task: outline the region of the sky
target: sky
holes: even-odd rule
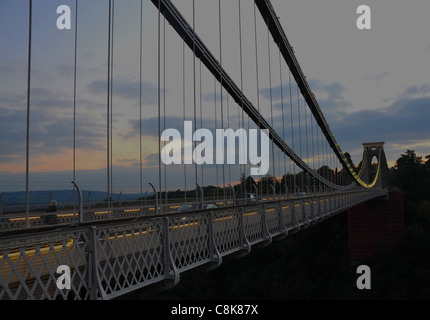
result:
[[[343,151],[351,153],[354,163],[359,163],[363,150],[362,143],[382,141],[390,167],[408,148],[423,156],[430,154],[430,77],[429,2],[421,0],[403,1],[382,0],[375,2],[328,0],[271,0],[290,43],[336,139]],[[161,174],[162,186],[194,189],[195,171],[200,184],[234,183],[239,178],[240,166],[185,166],[178,165],[159,168],[158,111],[163,117],[161,128],[175,128],[182,132],[183,119],[193,120],[196,109],[196,126],[213,130],[221,126],[255,128],[255,124],[241,123],[241,109],[225,92],[205,67],[193,59],[193,54],[168,23],[162,19],[158,30],[158,10],[149,0],[137,0],[116,0],[114,9],[112,107],[112,178],[114,191],[137,192],[142,184],[147,192],[150,182],[157,186]],[[30,108],[30,167],[29,181],[31,190],[70,189],[72,178],[85,190],[105,190],[107,182],[107,145],[108,1],[79,1],[78,26],[75,26],[75,0],[33,0]],[[318,134],[301,98],[297,99],[295,81],[291,83],[292,97],[290,102],[289,72],[259,16],[254,21],[254,6],[251,0],[240,0],[241,34],[239,30],[239,1],[221,0],[221,29],[219,23],[219,2],[215,0],[195,0],[194,28],[199,36],[237,85],[295,151],[314,168],[320,164],[304,142],[305,134]],[[25,190],[28,50],[28,0],[0,0],[0,192]],[[66,4],[72,9],[72,30],[57,29],[57,8]],[[358,5],[367,4],[371,10],[371,30],[359,30],[356,25]],[[278,177],[286,170],[295,170],[274,147],[272,173]],[[175,4],[192,27],[193,23],[193,0],[174,0]],[[75,175],[73,173],[73,137],[74,101],[76,105]],[[77,33],[76,98],[74,92],[75,29]],[[158,39],[160,33],[160,77],[158,67]],[[158,94],[162,99],[158,110]],[[255,25],[257,32],[257,46],[255,40]],[[144,174],[140,178],[140,164]]]

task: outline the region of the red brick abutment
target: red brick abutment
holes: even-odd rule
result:
[[[390,191],[388,195],[388,199],[377,199],[363,203],[348,210],[348,245],[351,260],[364,260],[372,258],[376,251],[384,247],[390,246],[396,243],[402,237],[404,230],[404,210],[403,193],[400,191]]]

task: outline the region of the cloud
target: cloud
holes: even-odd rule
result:
[[[66,149],[72,148],[73,134],[73,123],[72,119],[63,118],[54,120],[47,118],[43,112],[36,111],[32,111],[30,118],[30,135],[31,151],[33,155],[44,154],[48,154],[53,155],[62,153]],[[25,157],[26,133],[26,113],[23,109],[8,113],[0,118],[0,144],[2,148],[0,155],[0,162],[7,162],[14,159]],[[84,117],[78,117],[76,123],[76,130],[77,134],[76,141],[77,148],[84,150],[93,150],[102,148],[102,142],[103,136],[105,130],[103,126],[93,122]]]
[[[389,149],[389,145],[409,145],[429,141],[430,135],[430,84],[415,85],[407,88],[401,93],[393,103],[377,110],[366,110],[347,112],[347,107],[352,104],[344,98],[344,93],[347,89],[337,82],[330,83],[310,78],[309,83],[326,118],[335,137],[344,152],[356,151],[361,152],[363,142],[384,141]],[[284,84],[283,88],[284,98],[284,108],[287,112],[285,116],[287,120],[285,124],[288,144],[291,144],[290,138],[291,126],[289,112],[290,105],[289,100],[289,85]],[[282,107],[280,96],[280,86],[272,87],[272,97],[276,102],[273,106],[280,111]],[[274,121],[274,129],[283,137],[282,122],[282,117],[276,117]],[[296,83],[292,83],[293,105],[297,107]],[[269,88],[261,89],[261,94],[266,100],[270,98]],[[404,151],[391,149],[393,153],[387,157],[394,157]],[[390,74],[388,71],[372,78],[381,78]],[[298,122],[294,120],[293,127],[295,131],[298,127]],[[302,131],[305,126],[302,122]]]
[[[56,73],[60,76],[62,76],[68,78],[72,78],[74,74],[74,67],[69,65],[63,64],[56,66]]]
[[[322,109],[325,113],[336,112],[336,113],[340,110],[344,110],[348,107],[352,105],[349,101],[345,100],[344,93],[347,89],[342,85],[338,82],[327,83],[329,82],[314,79],[310,79],[309,84],[315,94],[319,104]],[[317,96],[325,94],[326,98],[321,98]]]
[[[54,155],[62,153],[66,149],[72,148],[73,134],[73,101],[62,97],[61,94],[42,88],[33,88],[31,92],[30,119],[30,135],[31,151],[33,155],[44,154]],[[15,161],[25,157],[27,111],[26,106],[26,95],[15,94],[17,95],[1,95],[0,100],[0,144],[1,148],[0,163]],[[88,108],[92,109],[101,107],[99,103],[83,99],[77,101],[78,111],[76,115],[76,146],[82,150],[91,150],[103,148],[102,140],[105,136],[105,128],[104,123],[86,115]]]
[[[407,144],[416,142],[429,140],[430,134],[430,96],[425,94],[430,92],[430,86],[426,84],[418,87],[414,86],[407,88],[394,103],[384,108],[376,110],[365,110],[349,113],[342,114],[338,120],[330,122],[330,125],[334,134],[340,143],[344,151],[352,150],[360,146],[362,142],[384,141],[388,144],[392,143],[401,144]],[[399,150],[400,153],[405,150]]]
[[[430,93],[430,84],[424,84],[420,86],[414,85],[409,87],[399,96],[402,98],[407,98],[418,97],[423,97]]]
[[[226,91],[227,90],[223,89],[223,95],[221,96],[221,92],[217,92],[215,95],[215,92],[210,92],[203,95],[203,100],[207,102],[215,102],[215,99],[217,102],[221,101],[221,97],[222,98],[224,102],[225,101],[227,100],[227,96]]]
[[[138,102],[140,101],[140,86],[142,89],[142,105],[153,105],[157,104],[158,100],[158,86],[152,83],[145,81],[133,81],[123,76],[116,76],[113,80],[113,92],[112,92],[114,96]],[[89,92],[99,95],[105,95],[107,92],[107,80],[95,80],[88,85]]]
[[[391,74],[391,72],[384,72],[382,73],[381,73],[375,76],[367,76],[363,77],[363,80],[372,80],[370,79],[378,80],[378,81],[382,79],[382,78],[387,76]]]
[[[73,176],[73,171],[60,171],[32,172],[30,190],[32,191],[55,190],[71,190],[73,187],[70,182]],[[112,170],[113,178],[113,192],[116,193],[123,191],[123,194],[140,192],[140,180],[139,167],[114,166]],[[81,190],[102,191],[107,191],[106,174],[106,168],[101,169],[83,170],[76,170],[76,180]],[[166,167],[168,190],[184,189],[184,170],[183,165],[172,165]],[[159,171],[151,166],[144,166],[142,173],[142,183],[143,193],[148,192],[152,192],[151,183],[159,190]],[[2,190],[7,192],[22,191],[25,178],[25,173],[21,172],[17,173],[12,172],[0,171],[0,180],[5,181],[19,181],[22,183],[16,184],[10,184]],[[204,172],[204,185],[214,184],[216,180],[216,169],[205,165]],[[195,190],[194,170],[188,165],[187,174],[187,190]],[[164,191],[164,168],[161,172],[162,176],[161,183],[162,183],[161,190]],[[158,169],[158,160],[154,160],[155,165]],[[233,176],[238,180],[239,176]],[[219,182],[223,181],[219,178]]]
[[[161,131],[170,128],[176,129],[183,135],[184,121],[183,117],[175,116],[167,116],[161,120]],[[142,135],[158,137],[158,117],[150,117],[152,118],[142,119]],[[137,134],[138,135],[140,131],[139,120],[128,120],[134,130],[127,136],[129,137],[133,136]],[[210,119],[204,118],[202,121],[202,127],[209,129],[215,129],[215,124],[214,119]],[[195,128],[198,129],[200,128],[200,119],[197,119],[197,122]],[[193,118],[185,118],[185,121],[193,121]],[[163,126],[165,121],[166,124],[165,129]],[[218,126],[220,126],[219,121],[218,122]]]
[[[333,82],[331,83],[316,79],[309,79],[308,82],[312,90],[315,95],[320,106],[324,113],[331,113],[335,115],[340,111],[352,105],[349,101],[345,100],[344,93],[347,89],[338,82]],[[270,100],[270,93],[272,96],[272,101],[274,101],[274,108],[278,110],[282,110],[282,105],[283,103],[284,109],[290,106],[290,88],[289,83],[285,83],[281,86],[276,86],[271,88],[264,88],[260,90],[260,93],[265,99]],[[297,104],[297,85],[293,80],[291,87],[292,98],[291,98],[292,102]],[[300,101],[304,101],[302,97]]]

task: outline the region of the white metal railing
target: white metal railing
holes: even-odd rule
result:
[[[164,286],[172,286],[178,283],[181,272],[206,264],[210,268],[221,264],[223,256],[234,254],[240,255],[248,253],[253,245],[260,243],[269,244],[274,237],[284,236],[345,210],[362,202],[385,195],[384,191],[366,191],[335,194],[316,195],[312,197],[214,209],[177,214],[153,215],[149,216],[97,222],[89,222],[73,225],[57,226],[27,233],[23,230],[0,233],[0,299],[111,299],[129,292],[149,285]],[[59,289],[57,282],[60,276],[56,270],[61,265],[70,268],[70,289]]]
[[[62,224],[73,224],[81,222],[97,221],[104,220],[118,219],[130,217],[136,217],[158,214],[174,213],[176,209],[180,207],[183,203],[178,198],[176,202],[158,204],[158,210],[157,212],[155,204],[143,205],[134,205],[116,206],[112,204],[110,207],[102,206],[93,206],[89,208],[83,208],[82,199],[78,205],[79,210],[74,210],[70,209],[60,210],[56,213],[38,212],[32,212],[27,217],[25,213],[13,213],[5,214],[0,217],[0,231],[18,230],[22,229],[35,228],[46,226]],[[276,195],[265,195],[260,198],[258,202],[266,202],[293,199],[295,195],[289,194],[280,194]],[[235,204],[235,198],[217,199],[205,199],[204,203],[213,203],[220,207],[231,206]],[[28,224],[26,223],[28,218]]]

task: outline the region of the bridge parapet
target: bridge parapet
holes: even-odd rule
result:
[[[273,238],[284,237],[289,233],[296,232],[313,224],[322,221],[355,205],[385,195],[381,190],[320,194],[300,199],[294,199],[175,214],[83,223],[61,227],[57,226],[35,230],[30,233],[4,232],[0,234],[0,299],[111,299],[140,288],[154,285],[168,288],[178,283],[181,272],[200,266],[217,267],[222,261],[222,257],[232,254],[241,255],[248,253],[253,245],[268,245]],[[67,266],[71,270],[70,289],[58,289],[56,269],[60,266]]]

